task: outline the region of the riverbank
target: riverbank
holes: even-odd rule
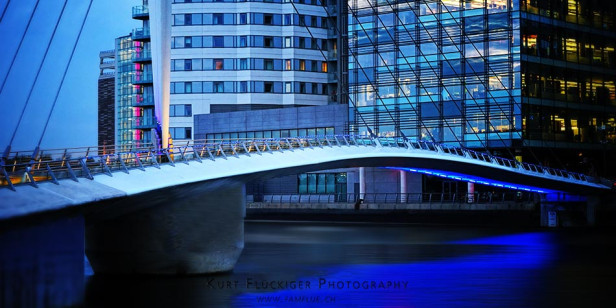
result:
[[[408,223],[427,224],[462,225],[503,226],[522,226],[535,227],[539,225],[540,212],[533,210],[479,210],[475,211],[463,210],[433,210],[375,209],[362,209],[358,210],[348,209],[311,209],[257,208],[246,208],[246,220],[277,220],[300,221],[331,221],[354,222]]]
[[[281,203],[248,203],[246,210],[246,220],[273,220],[306,221],[380,222],[454,225],[477,226],[519,226],[538,227],[540,223],[540,207],[532,203],[522,203],[506,202],[495,204],[474,204],[448,203],[422,204],[361,204],[359,209],[355,210],[354,204],[317,203],[313,204]],[[588,227],[585,208],[582,204],[571,203],[561,205],[556,208],[557,216],[557,226],[562,227]],[[595,226],[616,226],[616,212],[613,206],[604,206],[597,209]]]

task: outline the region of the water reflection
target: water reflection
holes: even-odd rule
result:
[[[274,292],[262,293],[252,292],[240,295],[233,301],[236,306],[250,306],[255,303],[268,301],[271,306],[288,306],[290,302],[303,302],[318,301],[322,304],[328,304],[370,307],[379,306],[447,307],[452,306],[484,307],[521,306],[524,298],[535,293],[542,281],[537,276],[541,270],[552,258],[553,249],[549,233],[527,233],[447,242],[446,246],[450,246],[455,251],[462,252],[466,249],[457,250],[455,246],[464,245],[472,246],[471,250],[460,256],[435,256],[439,260],[394,264],[362,264],[327,266],[322,268],[322,276],[302,276],[297,280],[313,282],[311,289],[290,289]],[[427,249],[437,253],[438,247],[424,247],[431,244],[422,243],[413,245],[415,249]],[[407,249],[399,249],[400,256],[409,255]],[[374,256],[381,255],[382,251],[375,247]],[[443,245],[439,243],[431,243],[435,245]]]
[[[304,223],[293,222],[246,222],[246,247],[233,272],[217,275],[182,277],[118,277],[90,276],[86,288],[86,307],[101,307],[122,304],[145,306],[214,307],[226,306],[247,307],[257,306],[286,307],[293,305],[380,307],[526,307],[563,306],[584,304],[585,296],[591,290],[596,300],[608,300],[616,274],[611,260],[616,256],[614,245],[603,241],[614,234],[581,230],[562,232],[494,229],[484,228],[377,224]],[[601,259],[596,259],[597,252],[601,252]],[[586,275],[579,275],[579,270],[586,271]]]

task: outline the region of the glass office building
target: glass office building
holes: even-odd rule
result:
[[[595,156],[613,148],[615,97],[614,45],[616,35],[614,29],[614,3],[601,1],[563,0],[532,1],[528,0],[453,0],[425,1],[349,0],[348,18],[350,131],[354,133],[396,136],[441,142],[483,149],[495,149],[504,155],[545,163],[555,159],[547,153],[557,148],[572,149],[570,160],[575,161],[574,156]]]
[[[367,133],[369,128],[373,133],[383,136],[405,136],[409,138],[459,144],[472,147],[503,146],[508,147],[522,136],[520,73],[520,15],[509,0],[493,1],[488,5],[483,1],[373,1],[351,0],[349,12],[349,77],[351,116],[355,125],[351,130],[357,133]]]

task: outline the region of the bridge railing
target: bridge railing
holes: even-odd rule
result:
[[[5,153],[0,163],[0,184],[13,189],[16,184],[28,184],[37,187],[37,182],[50,181],[57,183],[60,178],[70,178],[76,181],[80,177],[92,179],[93,175],[104,173],[110,175],[115,171],[121,171],[129,173],[131,169],[144,169],[148,166],[159,168],[161,164],[187,163],[191,161],[213,160],[267,153],[290,151],[301,149],[332,147],[352,147],[356,146],[401,148],[410,151],[430,152],[434,155],[450,155],[465,159],[498,165],[512,171],[536,175],[555,179],[585,183],[592,183],[591,179],[582,174],[520,162],[468,149],[420,140],[409,140],[397,137],[374,137],[355,135],[322,135],[316,136],[276,138],[217,140],[212,139],[177,142],[168,148],[159,148],[153,144],[148,144],[106,147],[91,147],[24,152]]]
[[[530,192],[515,192],[475,192],[470,199],[470,194],[464,193],[370,193],[361,194],[357,193],[305,194],[249,194],[246,200],[250,203],[287,203],[291,204],[296,203],[357,203],[361,198],[361,203],[368,204],[469,204],[473,203],[478,204],[486,204],[510,202],[536,202],[540,200],[539,194]]]

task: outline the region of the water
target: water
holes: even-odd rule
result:
[[[106,307],[122,305],[160,307],[249,307],[256,306],[279,307],[295,306],[416,307],[571,307],[602,306],[613,304],[616,284],[616,244],[614,231],[581,229],[561,230],[406,225],[401,224],[318,223],[314,222],[246,222],[245,248],[233,272],[218,275],[179,277],[109,277],[89,276],[86,284],[85,307]]]

